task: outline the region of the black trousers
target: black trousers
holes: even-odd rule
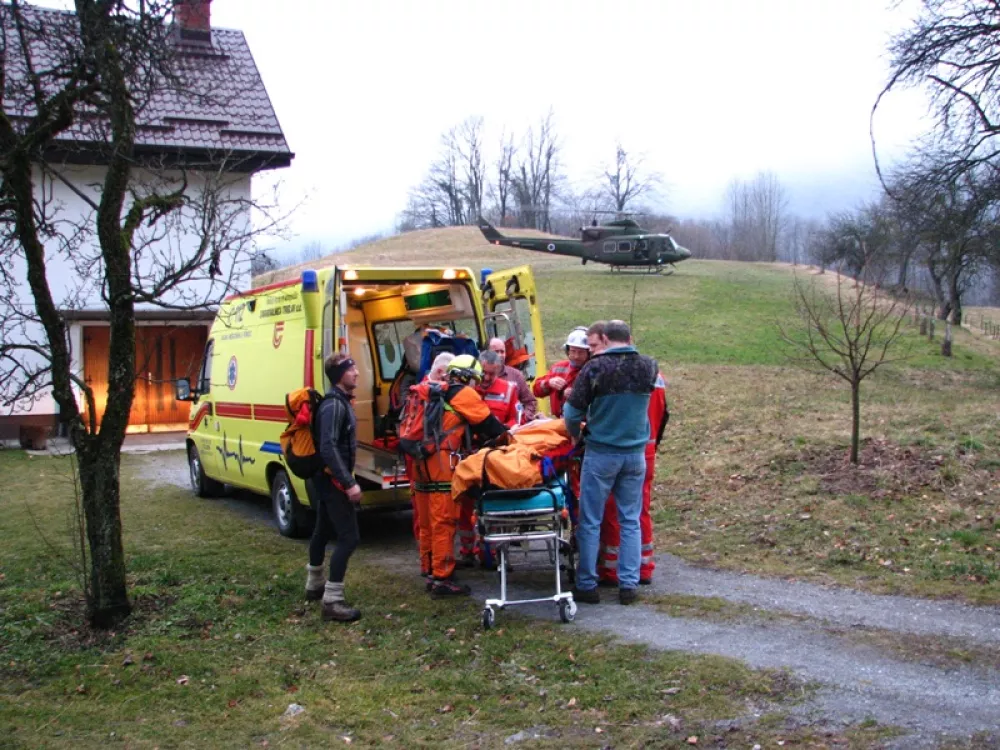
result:
[[[360,538],[356,506],[322,474],[312,479],[305,480],[311,503],[316,511],[316,521],[309,547],[309,560],[311,565],[318,566],[323,564],[326,546],[331,540],[336,540],[330,560],[329,582],[343,583],[349,559],[357,547]]]

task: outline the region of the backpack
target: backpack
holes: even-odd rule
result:
[[[309,479],[322,471],[324,467],[323,459],[317,448],[318,440],[315,432],[316,418],[320,405],[326,397],[314,389],[308,388],[301,388],[286,394],[285,407],[290,421],[280,437],[281,450],[287,466],[295,476],[305,479]]]
[[[439,451],[444,440],[457,430],[464,429],[468,430],[468,425],[463,421],[447,431],[443,429],[443,419],[445,411],[450,410],[448,391],[437,383],[424,383],[410,388],[403,410],[398,431],[400,451],[419,460],[426,459]]]

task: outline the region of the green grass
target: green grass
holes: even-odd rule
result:
[[[656,357],[668,380],[672,420],[659,456],[654,505],[658,549],[717,566],[845,584],[868,590],[961,598],[984,603],[1000,602],[1000,537],[993,523],[1000,517],[1000,392],[999,343],[956,329],[952,359],[940,356],[940,337],[929,343],[908,321],[902,346],[908,357],[879,371],[862,384],[862,436],[866,441],[868,463],[856,470],[845,463],[850,435],[850,393],[844,381],[787,366],[775,323],[793,324],[793,275],[786,267],[693,260],[680,265],[675,275],[666,278],[610,273],[588,267],[542,267],[536,270],[550,358],[560,356],[561,335],[574,326],[603,318],[629,318],[635,290],[634,327],[639,349]],[[799,269],[800,278],[833,285],[836,277]]]
[[[782,673],[755,671],[728,659],[649,651],[584,634],[578,628],[504,614],[497,630],[482,632],[476,602],[431,602],[415,575],[394,575],[376,562],[377,549],[362,547],[349,575],[349,593],[364,609],[364,619],[353,625],[322,624],[317,608],[301,601],[305,546],[279,537],[271,526],[245,517],[231,505],[197,499],[184,489],[147,484],[143,479],[155,458],[124,457],[123,520],[134,615],[119,633],[93,633],[84,624],[67,531],[69,460],[0,453],[4,484],[0,501],[0,545],[4,550],[0,582],[0,729],[5,747],[95,747],[116,742],[128,747],[227,747],[340,744],[445,747],[502,745],[504,738],[524,729],[543,726],[549,737],[541,746],[592,744],[683,746],[687,737],[719,734],[713,722],[745,716],[748,705],[767,707],[802,695],[802,688]],[[734,737],[770,745],[780,730],[748,720]],[[842,737],[848,746],[863,747],[879,729],[853,729]],[[805,728],[780,732],[806,746],[825,737]],[[307,709],[295,719],[281,718],[291,702]]]
[[[674,276],[662,277],[632,273],[614,274],[594,267],[543,266],[535,271],[549,355],[558,355],[567,332],[577,325],[586,325],[598,319],[619,318],[633,320],[635,337],[644,349],[665,364],[783,365],[788,362],[775,332],[778,323],[794,327],[793,282],[795,277],[788,269],[762,264],[713,261],[692,261],[681,264]],[[903,344],[909,351],[908,366],[935,369],[991,371],[1000,347],[980,340],[963,330],[955,332],[954,356],[950,360],[940,356],[940,335],[934,343],[918,336],[915,327],[907,326]],[[805,285],[814,282],[826,286],[835,284],[832,273],[822,277],[801,267],[796,273]]]

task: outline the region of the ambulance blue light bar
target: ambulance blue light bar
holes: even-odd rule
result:
[[[319,292],[318,281],[318,276],[316,270],[304,270],[302,273],[301,280],[302,292]]]
[[[486,285],[485,284],[488,276],[493,273],[493,269],[489,268],[482,268],[480,276],[480,286]]]

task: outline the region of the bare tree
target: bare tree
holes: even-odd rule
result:
[[[616,145],[616,155],[614,163],[603,170],[599,193],[610,209],[619,214],[626,212],[641,196],[654,194],[662,185],[662,175],[656,172],[650,172],[644,169],[644,155],[630,155],[619,141]]]
[[[774,174],[770,172],[760,172],[752,182],[735,180],[728,186],[726,199],[729,224],[730,259],[774,262],[778,257],[778,243],[786,221],[787,199],[784,189]]]
[[[267,225],[266,207],[231,189],[237,172],[255,169],[230,153],[207,154],[194,168],[172,159],[147,156],[137,146],[139,116],[155,98],[185,92],[210,99],[219,86],[179,60],[168,20],[174,6],[172,0],[76,0],[76,15],[44,12],[20,2],[0,5],[0,72],[5,104],[0,120],[0,244],[0,400],[9,404],[51,392],[77,455],[91,571],[87,593],[89,618],[96,626],[112,626],[129,614],[120,512],[119,460],[136,386],[136,305],[145,303],[175,309],[213,306],[249,268],[255,231],[248,218],[252,207]],[[94,391],[73,370],[67,325],[59,309],[87,299],[93,289],[109,310],[108,403],[98,421]],[[73,166],[84,156],[105,165],[96,184],[80,184]],[[53,197],[55,183],[69,186],[90,213],[71,213]],[[72,287],[60,291],[52,275],[61,267],[71,268]],[[193,247],[180,238],[198,237]],[[74,388],[80,392],[85,406],[79,406]]]
[[[520,150],[514,178],[514,196],[518,211],[518,225],[524,227],[530,227],[548,232],[552,229],[551,207],[563,180],[560,160],[561,144],[555,130],[552,110],[540,121],[537,129],[529,128],[525,137],[523,146]]]
[[[460,161],[463,181],[464,211],[464,223],[476,223],[483,212],[483,204],[486,185],[486,166],[483,154],[483,117],[469,117],[457,129],[453,130],[451,136]]]
[[[997,74],[1000,69],[1000,4],[993,0],[922,0],[922,11],[910,28],[897,35],[889,45],[891,78],[873,107],[873,118],[883,97],[897,87],[922,85],[927,87],[932,97],[932,110],[937,120],[937,148],[949,156],[934,166],[944,178],[952,179],[980,165],[995,163],[999,154],[995,139],[1000,132],[1000,98],[998,94]]]
[[[968,169],[956,177],[947,177],[945,173],[950,154],[938,152],[917,154],[895,173],[889,187],[901,233],[905,233],[906,240],[914,243],[916,257],[921,260],[937,303],[939,319],[961,324],[964,298],[974,280],[981,276],[980,272],[996,255],[1000,230],[1000,207],[992,168],[987,165]]]
[[[500,225],[505,225],[510,208],[511,194],[514,179],[513,164],[517,150],[513,140],[513,135],[509,135],[505,132],[501,136],[499,142],[499,152],[494,163],[495,173],[494,181],[490,184],[496,218]]]
[[[283,265],[268,250],[260,249],[250,258],[250,273],[253,278],[278,269]]]
[[[307,263],[319,260],[328,254],[319,240],[314,240],[307,243],[298,254],[298,258],[293,260],[292,263]]]
[[[788,346],[787,355],[792,363],[806,368],[826,371],[846,381],[851,389],[852,419],[850,461],[857,465],[859,456],[861,383],[882,365],[895,361],[890,357],[899,342],[908,308],[906,299],[887,294],[874,274],[869,273],[866,265],[862,265],[857,283],[838,273],[835,292],[831,293],[824,285],[818,285],[815,280],[806,285],[797,274],[794,283],[794,299],[797,321],[778,324],[780,338]],[[863,245],[858,251],[866,255]]]
[[[483,118],[470,117],[441,136],[441,150],[438,157],[431,165],[427,175],[417,187],[411,190],[399,224],[402,231],[425,227],[458,226],[476,222],[482,213],[486,182],[486,168],[483,152]]]

